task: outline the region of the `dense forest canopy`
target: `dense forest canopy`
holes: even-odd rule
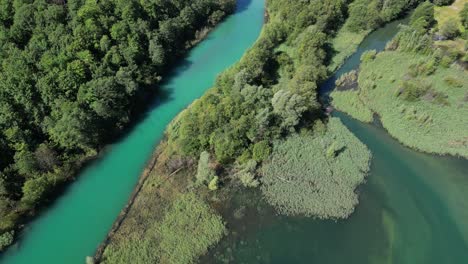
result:
[[[50,0],[0,0],[0,224],[0,231],[10,229],[19,215],[35,206],[56,184],[74,175],[73,170],[84,158],[94,156],[101,147],[118,134],[127,125],[136,106],[148,92],[154,91],[168,66],[184,53],[201,31],[218,23],[225,15],[234,10],[235,0],[140,0],[109,0],[105,1],[85,0],[54,1]]]

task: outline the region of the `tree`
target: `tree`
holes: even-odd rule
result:
[[[263,140],[254,144],[252,154],[253,152],[253,159],[258,162],[260,162],[268,158],[271,152],[271,148],[268,142],[269,141]]]
[[[451,18],[453,19],[449,19],[443,24],[442,25],[440,29],[440,33],[448,39],[453,39],[458,36],[460,35],[460,31],[458,22],[455,19]]]
[[[218,183],[219,185],[219,178],[218,176],[214,176],[212,180],[209,182],[208,186],[209,190],[214,191],[218,189],[219,188]]]
[[[465,3],[463,8],[460,12],[459,14],[461,21],[462,24],[465,29],[468,29],[468,3]]]
[[[434,17],[434,6],[432,3],[428,2],[424,2],[417,7],[413,13],[410,20],[410,25],[414,28],[418,30],[425,31],[429,30],[436,22],[435,18]]]
[[[307,110],[307,106],[303,97],[299,95],[284,90],[280,90],[273,96],[272,101],[273,110],[275,114],[281,117],[281,127],[287,130],[292,131],[299,122],[301,115]]]
[[[32,175],[33,174],[37,172],[38,166],[36,159],[33,153],[27,150],[22,150],[24,151],[17,152],[15,155],[15,166],[19,173],[24,176],[27,177],[31,177]]]
[[[209,161],[210,163],[210,155],[207,151],[203,151],[200,155],[198,165],[196,177],[197,181],[197,183],[201,184],[205,184],[209,182],[215,175],[215,174],[214,170],[210,167]]]
[[[357,0],[350,4],[349,10],[348,27],[352,32],[358,32],[364,30],[373,29],[377,27],[381,23],[379,14],[378,3],[380,1],[364,0]]]
[[[23,191],[22,202],[30,206],[33,206],[38,203],[45,194],[50,190],[51,184],[47,179],[46,177],[38,177],[38,178],[27,180],[24,185],[22,189]]]
[[[39,145],[34,154],[37,162],[38,167],[43,171],[48,172],[53,170],[56,165],[58,165],[57,153],[45,143]]]

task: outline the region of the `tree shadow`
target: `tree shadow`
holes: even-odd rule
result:
[[[241,13],[247,10],[248,8],[251,4],[253,0],[237,0],[237,3],[235,13]]]

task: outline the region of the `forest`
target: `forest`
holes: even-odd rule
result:
[[[65,182],[73,179],[77,170],[88,160],[96,156],[103,147],[120,135],[143,110],[141,106],[154,96],[165,73],[188,49],[212,27],[234,10],[235,0],[178,0],[174,1],[156,0],[131,1],[125,0],[100,1],[94,0],[13,0],[1,0],[0,5],[0,233],[11,230],[20,222],[32,215]],[[12,233],[8,232],[4,237],[7,242]]]

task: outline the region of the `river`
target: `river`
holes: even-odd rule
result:
[[[222,213],[228,224],[230,232],[209,254],[202,259],[201,263],[240,263],[299,264],[306,263],[335,264],[339,263],[356,264],[376,263],[381,264],[413,264],[468,263],[468,160],[430,155],[417,152],[403,146],[389,135],[379,124],[364,124],[340,112],[335,112],[334,116],[339,117],[343,122],[373,153],[373,159],[367,183],[359,188],[360,203],[349,219],[337,221],[325,221],[302,217],[277,216],[273,209],[264,202],[258,191],[243,192],[235,197],[232,202]],[[383,50],[385,43],[395,35],[398,23],[405,21],[397,21],[377,30],[368,36],[359,48],[331,78],[323,84],[320,90],[324,96],[332,90],[336,79],[343,73],[358,67],[360,55],[365,51],[371,49]]]
[[[177,114],[212,86],[217,75],[238,60],[257,38],[263,25],[264,11],[264,0],[239,0],[236,12],[209,34],[205,40],[195,47],[173,72],[161,89],[160,96],[154,102],[141,122],[133,128],[131,132],[119,142],[109,147],[104,156],[87,167],[77,178],[78,178],[55,203],[23,231],[18,243],[1,256],[0,264],[84,264],[86,256],[92,256],[98,245],[105,237],[117,216],[126,203],[147,161],[150,157],[156,145],[162,137],[166,126]]]

